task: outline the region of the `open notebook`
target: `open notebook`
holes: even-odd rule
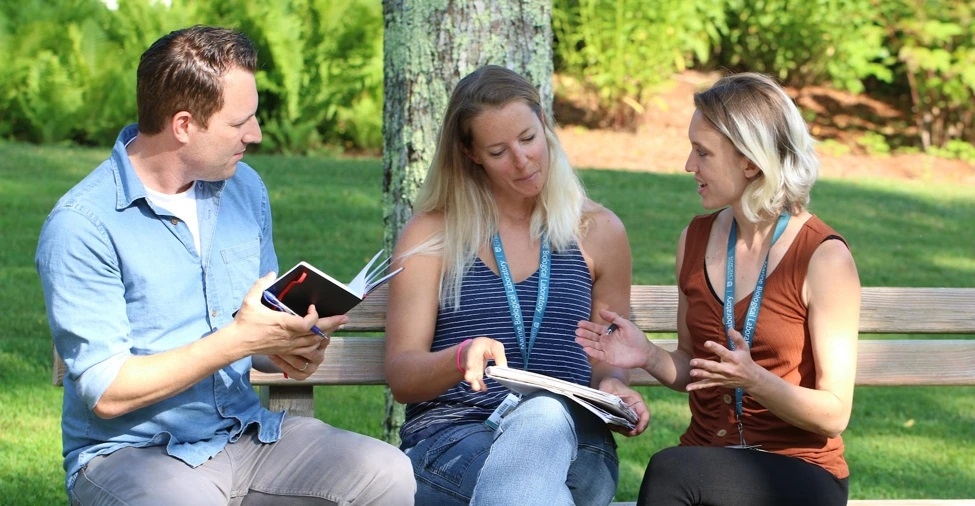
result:
[[[402,267],[386,273],[390,259],[386,258],[377,263],[385,251],[380,250],[348,284],[339,281],[305,261],[301,261],[277,279],[267,290],[277,298],[286,308],[299,315],[306,314],[309,305],[314,304],[319,315],[323,317],[337,315],[346,313],[360,303],[368,294],[400,272]],[[265,300],[265,305],[274,309],[278,309]]]

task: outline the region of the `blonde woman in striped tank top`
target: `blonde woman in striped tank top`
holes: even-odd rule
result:
[[[620,220],[609,210],[589,200],[569,164],[542,109],[537,88],[512,70],[486,65],[461,80],[454,91],[445,113],[435,158],[414,207],[415,214],[401,234],[394,252],[394,264],[405,268],[390,284],[387,318],[386,378],[397,401],[408,404],[401,445],[412,461],[417,482],[416,504],[606,505],[613,499],[618,481],[618,464],[613,433],[598,417],[565,398],[548,393],[526,396],[496,424],[486,421],[507,399],[507,389],[483,375],[490,362],[531,371],[618,394],[641,415],[635,429],[621,431],[629,437],[644,431],[650,415],[639,394],[628,387],[624,370],[591,361],[573,338],[579,320],[598,319],[599,308],[628,313],[631,261],[626,232]]]

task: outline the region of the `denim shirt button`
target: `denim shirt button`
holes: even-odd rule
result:
[[[177,218],[171,218],[171,224],[175,226],[176,225],[180,222],[179,221]]]
[[[216,310],[211,310],[211,315],[212,317],[216,317],[218,315],[218,311]]]

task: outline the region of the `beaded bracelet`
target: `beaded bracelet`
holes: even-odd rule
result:
[[[464,373],[466,372],[465,368],[461,366],[461,356],[464,346],[473,340],[470,337],[461,343],[458,347],[456,358],[456,366],[459,372]]]

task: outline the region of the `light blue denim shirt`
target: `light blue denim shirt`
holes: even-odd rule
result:
[[[236,361],[180,394],[114,419],[101,419],[91,411],[129,357],[167,351],[195,341],[228,324],[249,288],[262,274],[277,270],[268,193],[254,169],[241,162],[232,178],[221,182],[197,182],[199,228],[202,253],[197,251],[187,224],[147,200],[146,190],[127,157],[125,145],[138,134],[134,124],[121,131],[110,157],[60,199],[42,227],[36,258],[55,346],[67,368],[64,384],[62,431],[66,487],[70,492],[77,472],[94,457],[131,446],[165,445],[169,454],[195,467],[214,456],[252,424],[258,424],[260,441],[273,442],[279,438],[283,415],[262,408],[249,380],[251,358]]]

